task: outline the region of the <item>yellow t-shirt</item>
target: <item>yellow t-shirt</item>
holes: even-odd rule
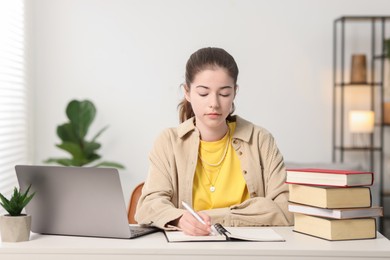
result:
[[[217,208],[227,207],[238,204],[249,198],[245,180],[243,176],[240,161],[232,146],[231,141],[236,125],[235,121],[228,124],[230,130],[222,139],[214,142],[200,141],[199,154],[194,180],[193,189],[193,206],[196,211]]]

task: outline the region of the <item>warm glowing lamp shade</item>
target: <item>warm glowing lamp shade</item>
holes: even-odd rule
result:
[[[349,114],[349,122],[350,132],[353,133],[372,133],[374,128],[374,112],[372,111],[350,111]]]

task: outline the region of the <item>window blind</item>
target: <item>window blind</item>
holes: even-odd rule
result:
[[[13,191],[14,187],[18,187],[14,166],[17,164],[26,163],[28,155],[28,96],[26,84],[25,47],[24,0],[0,0],[0,192],[8,198]],[[3,215],[4,211],[0,206],[0,213]]]

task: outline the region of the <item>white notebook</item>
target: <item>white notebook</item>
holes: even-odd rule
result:
[[[205,236],[192,236],[184,234],[184,232],[180,231],[164,231],[168,242],[179,242],[202,241],[225,241],[236,240],[247,241],[270,242],[282,242],[286,240],[271,228],[257,227],[224,227],[220,224],[213,225],[218,232],[218,234]]]

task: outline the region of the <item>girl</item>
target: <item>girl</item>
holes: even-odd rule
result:
[[[222,48],[202,48],[191,55],[186,65],[185,83],[183,85],[185,96],[179,107],[181,124],[176,128],[166,129],[158,138],[150,155],[150,168],[136,212],[136,220],[141,224],[149,224],[166,229],[180,229],[190,235],[206,235],[210,233],[212,224],[217,222],[227,226],[250,226],[293,225],[292,214],[288,212],[288,187],[285,183],[286,174],[283,159],[271,134],[263,128],[254,125],[238,116],[233,116],[234,108],[234,101],[237,91],[238,67],[233,57]],[[206,224],[201,223],[181,206],[182,201],[192,205]]]

